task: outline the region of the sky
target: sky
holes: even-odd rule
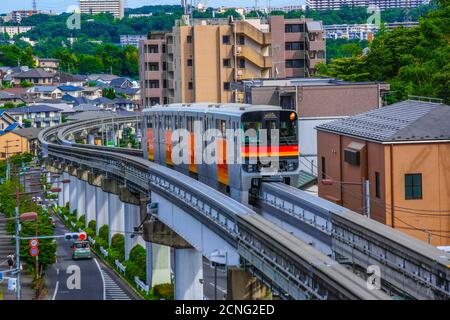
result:
[[[71,5],[77,5],[79,0],[36,0],[38,9],[43,10],[50,10],[58,12],[64,11]],[[33,0],[0,0],[0,13],[6,13],[14,10],[27,9],[31,9]],[[209,0],[208,2],[209,6],[217,7],[222,6],[240,6],[249,7],[254,6],[256,0]],[[171,4],[180,4],[181,0],[125,0],[126,6],[131,8],[140,7],[146,5]],[[270,0],[270,6],[296,5],[304,4],[304,0]],[[258,6],[264,6],[268,0],[258,0]]]

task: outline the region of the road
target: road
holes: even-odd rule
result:
[[[61,238],[57,238],[57,261],[47,273],[47,281],[49,288],[49,293],[52,300],[135,300],[140,299],[131,288],[111,270],[95,255],[92,259],[80,260],[72,260],[72,255],[70,243]],[[69,231],[57,217],[55,230],[55,234],[63,234]],[[79,281],[76,280],[76,274],[79,274]]]
[[[209,260],[205,258],[203,260],[203,278],[204,282],[203,284],[204,296],[209,300],[214,300],[214,268],[211,268]],[[227,288],[227,280],[226,273],[218,270],[217,273],[217,300],[224,300]]]

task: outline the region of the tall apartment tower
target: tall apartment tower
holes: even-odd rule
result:
[[[80,10],[81,14],[88,14],[111,13],[115,18],[122,19],[124,16],[124,0],[79,0]]]
[[[339,9],[344,6],[365,6],[367,7],[371,5],[377,6],[382,10],[394,8],[407,8],[416,7],[421,5],[428,4],[431,0],[306,0],[306,4],[307,8],[314,10],[330,10]]]
[[[146,107],[159,103],[163,104],[170,103],[211,102],[223,103],[235,101],[237,92],[232,90],[232,83],[242,80],[280,77],[306,77],[314,74],[316,62],[324,61],[325,51],[322,23],[304,19],[285,20],[281,17],[274,17],[267,21],[256,19],[237,20],[229,19],[194,20],[190,21],[188,16],[184,16],[173,28],[172,32],[164,35],[149,34],[148,39],[140,42],[139,62],[141,79],[142,106]],[[149,48],[155,48],[160,45],[161,51],[157,52]],[[158,79],[160,88],[156,86]]]

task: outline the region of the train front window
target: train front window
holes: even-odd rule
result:
[[[298,144],[298,134],[297,119],[297,115],[293,112],[281,112],[280,117],[280,145],[293,145]]]
[[[254,144],[256,145],[258,141],[259,134],[259,130],[262,129],[262,124],[261,122],[253,121],[243,121],[242,124],[243,136],[243,140],[242,142],[246,145]],[[244,134],[247,133],[248,135]]]

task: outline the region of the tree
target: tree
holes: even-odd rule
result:
[[[28,88],[33,86],[33,84],[31,82],[24,80],[20,82],[20,86],[23,88]]]
[[[2,106],[0,108],[3,109],[9,109],[14,108],[16,107],[14,103],[12,102],[7,102]]]
[[[102,92],[102,96],[112,100],[116,98],[116,93],[114,89],[112,88],[103,88]]]

